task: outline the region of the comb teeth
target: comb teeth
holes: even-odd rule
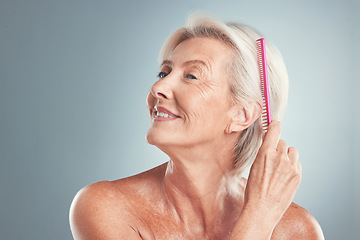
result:
[[[268,83],[267,68],[266,55],[265,46],[265,42],[264,38],[261,38],[256,41],[257,54],[257,58],[260,74],[260,78],[261,82],[260,87],[263,102],[262,107],[262,120],[263,131],[267,133],[268,127],[268,126],[271,122],[271,112],[270,108],[269,89]]]

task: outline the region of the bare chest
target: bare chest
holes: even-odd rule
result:
[[[235,223],[227,222],[219,223],[212,226],[207,227],[199,222],[195,222],[191,224],[185,224],[183,220],[178,217],[171,212],[165,211],[158,207],[159,208],[151,208],[141,209],[138,216],[137,221],[137,227],[142,238],[142,239],[151,240],[155,239],[158,240],[175,240],[179,239],[186,240],[186,239],[191,240],[199,240],[203,239],[210,240],[224,240],[229,239],[233,228]]]

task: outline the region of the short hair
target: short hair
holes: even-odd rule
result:
[[[256,40],[263,37],[258,31],[247,25],[235,23],[226,23],[208,14],[201,13],[197,13],[189,16],[185,27],[179,29],[173,32],[168,38],[163,45],[159,55],[160,64],[165,59],[169,57],[173,50],[182,42],[188,39],[200,37],[205,37],[220,40],[233,48],[233,58],[227,66],[227,71],[230,77],[230,85],[232,96],[232,100],[239,103],[246,108],[248,104],[262,102],[260,86],[260,76],[256,53]],[[266,38],[266,53],[268,68],[268,77],[272,118],[275,120],[281,120],[286,109],[288,92],[288,77],[286,68],[282,57],[278,49]],[[251,126],[243,131],[238,139],[236,146],[234,146],[234,174],[242,174],[247,167],[252,164],[262,143],[262,124],[261,119],[257,119]]]

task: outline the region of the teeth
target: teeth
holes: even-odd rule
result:
[[[163,117],[165,117],[170,118],[168,117],[172,118],[176,116],[173,116],[166,113],[160,112],[156,112],[156,116]]]
[[[159,114],[160,117],[169,117],[169,115],[165,113],[161,112]]]

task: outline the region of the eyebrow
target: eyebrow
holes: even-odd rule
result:
[[[203,61],[201,60],[189,60],[182,64],[183,66],[199,64],[203,66],[209,71],[211,72],[211,66],[210,66]],[[166,65],[171,66],[171,68],[174,64],[172,61],[168,60],[164,60],[162,64],[161,65],[161,66]]]

